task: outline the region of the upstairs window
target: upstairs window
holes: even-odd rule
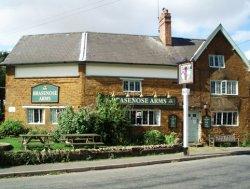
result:
[[[224,56],[222,55],[209,55],[209,66],[213,68],[225,68]]]
[[[126,92],[141,92],[141,81],[139,80],[123,80],[123,91]]]
[[[238,95],[238,81],[230,80],[213,80],[215,81],[211,81],[211,94],[216,95]]]

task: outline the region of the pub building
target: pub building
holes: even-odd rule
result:
[[[140,133],[150,129],[156,129],[165,133],[176,132],[182,137],[183,121],[183,103],[181,91],[182,86],[178,84],[178,63],[193,62],[194,82],[186,86],[191,90],[189,98],[189,143],[202,143],[207,141],[209,134],[234,134],[242,140],[249,135],[250,127],[250,102],[249,98],[250,88],[250,66],[248,60],[222,26],[220,25],[205,39],[195,39],[172,37],[171,32],[171,14],[164,8],[159,19],[159,36],[154,36],[88,32],[61,33],[23,36],[2,64],[7,67],[6,85],[5,117],[20,120],[28,126],[51,129],[56,126],[59,113],[67,106],[71,106],[75,109],[95,103],[97,94],[111,95],[122,103],[130,105],[130,112],[131,124],[134,133]]]

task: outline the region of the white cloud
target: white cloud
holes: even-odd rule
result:
[[[245,54],[249,61],[250,59],[250,50],[249,50],[245,52]]]
[[[44,33],[83,31],[97,31],[102,32],[125,33],[156,35],[158,34],[157,7],[157,0],[122,0],[116,3],[94,9],[85,13],[87,10],[116,0],[108,0],[104,1],[98,0],[59,0],[33,0],[31,1],[21,0],[14,1],[0,1],[0,18],[1,22],[0,27],[0,47],[4,45],[9,45],[13,46],[21,36],[25,34]],[[235,1],[221,0],[214,1],[208,0],[171,0],[165,1],[161,0],[161,7],[167,7],[172,14],[172,21],[173,35],[178,36],[204,38],[221,22],[231,33],[235,33],[236,39],[239,40],[246,38],[248,31],[243,31],[237,33],[241,26],[250,22],[250,0],[239,0]],[[64,17],[64,12],[75,9]],[[55,19],[59,20],[53,21]]]

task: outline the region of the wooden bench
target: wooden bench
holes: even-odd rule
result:
[[[214,148],[215,144],[216,143],[223,143],[227,142],[232,143],[237,143],[238,147],[240,145],[239,140],[239,138],[236,138],[234,134],[232,135],[218,135],[212,136],[214,135],[209,135],[209,146],[213,146]]]
[[[43,134],[26,134],[24,135],[20,135],[20,136],[22,139],[21,143],[24,148],[24,150],[27,150],[28,145],[33,143],[33,144],[38,142],[39,143],[43,145],[44,149],[49,149],[50,145],[50,138],[52,137],[51,135]]]
[[[94,149],[97,146],[104,145],[104,144],[100,135],[93,133],[89,134],[65,134],[61,140],[62,141],[64,141],[67,145],[71,145],[73,148],[83,146],[94,146]]]

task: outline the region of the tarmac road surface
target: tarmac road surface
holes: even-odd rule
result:
[[[32,177],[10,178],[0,179],[0,189],[35,189],[39,188],[46,189],[52,188],[59,189],[88,188],[99,189],[115,189],[117,188],[122,189],[129,188],[133,189],[146,188],[171,188],[186,189],[193,188],[191,189],[200,188],[227,188],[225,189],[234,188],[239,189],[243,188],[248,189],[250,188],[250,155],[241,155],[237,156],[230,156],[198,160],[183,162],[179,162],[167,164],[160,164],[147,166],[118,169],[85,172],[81,173],[75,173],[56,175],[36,176]]]

